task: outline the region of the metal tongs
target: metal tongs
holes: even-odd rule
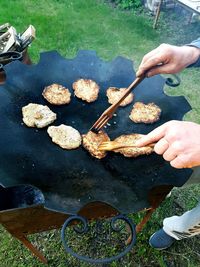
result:
[[[110,120],[117,109],[122,101],[126,98],[135,87],[143,81],[146,76],[146,73],[145,73],[135,79],[129,86],[126,91],[118,101],[110,106],[109,108],[105,110],[99,118],[93,125],[90,130],[91,131],[98,133],[102,127]]]

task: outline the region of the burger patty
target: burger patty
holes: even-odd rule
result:
[[[56,105],[61,105],[70,103],[71,98],[71,94],[68,89],[61,85],[57,84],[53,84],[48,86],[44,89],[42,94],[45,99],[50,103]]]
[[[146,146],[144,147],[130,147],[115,149],[114,152],[120,153],[122,154],[126,157],[137,157],[141,155],[147,155],[151,154],[154,150],[151,146]],[[139,134],[129,134],[125,135],[122,135],[115,139],[114,141],[120,144],[125,145],[130,145],[134,146],[135,142],[140,139],[143,135]]]
[[[72,88],[73,86],[75,96],[81,99],[90,103],[91,102],[93,102],[98,98],[99,88],[98,84],[94,81],[90,79],[80,79],[73,83]]]
[[[161,114],[161,110],[157,105],[153,103],[145,104],[141,102],[136,102],[133,106],[133,108],[129,116],[129,117],[133,122],[138,123],[143,123],[150,124],[155,122],[159,120]]]
[[[103,131],[99,131],[98,133],[95,133],[91,131],[90,130],[87,134],[83,135],[82,134],[83,140],[83,147],[87,150],[88,150],[90,154],[94,157],[98,158],[99,159],[104,158],[107,154],[107,153],[103,151],[99,151],[98,148],[101,143],[106,141],[110,141],[110,139],[108,135]]]
[[[48,106],[46,106],[38,104],[31,103],[23,107],[22,108],[23,122],[29,127],[33,127],[42,128],[47,126],[56,120],[57,116],[55,113],[50,110]]]
[[[109,87],[106,92],[106,94],[108,98],[108,102],[111,104],[113,104],[118,101],[125,92],[128,89],[126,88],[121,88],[113,87]],[[135,94],[131,93],[120,103],[120,106],[125,106],[129,104],[133,101],[134,95]]]
[[[47,131],[49,135],[52,139],[52,143],[53,142],[57,144],[64,149],[68,149],[67,150],[78,148],[81,144],[82,139],[80,133],[75,129],[73,127],[62,124],[59,126],[52,126],[48,127]]]

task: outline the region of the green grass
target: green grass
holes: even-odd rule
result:
[[[137,48],[137,55],[143,55],[146,49],[151,49],[157,35],[153,30],[147,21],[142,18],[118,11],[110,8],[105,4],[101,3],[97,4],[97,2],[92,0],[82,1],[52,1],[39,0],[31,1],[12,1],[5,2],[1,8],[1,22],[9,20],[11,24],[15,25],[18,31],[23,31],[25,26],[32,23],[37,29],[37,39],[34,43],[33,47],[30,52],[33,59],[37,59],[39,52],[56,49],[64,56],[74,56],[79,49],[90,49],[97,50],[102,57],[107,58],[112,58],[119,55],[125,55],[133,57]],[[143,42],[141,42],[141,32],[142,30]]]
[[[99,56],[108,60],[120,55],[133,59],[136,69],[143,55],[163,42],[178,44],[188,43],[199,35],[200,22],[186,26],[187,16],[178,14],[174,10],[170,10],[166,13],[162,13],[159,22],[159,27],[156,31],[152,29],[153,17],[145,12],[126,12],[116,9],[104,1],[86,0],[56,0],[12,0],[8,1],[0,0],[0,24],[8,22],[15,26],[18,32],[22,32],[30,24],[35,25],[37,38],[29,49],[29,53],[33,61],[37,63],[39,59],[39,53],[55,49],[65,57],[74,57],[79,49],[87,49],[96,50]],[[128,267],[139,266],[162,266],[195,267],[200,266],[200,255],[199,251],[200,243],[199,237],[179,242],[167,251],[156,251],[148,246],[148,237],[161,226],[163,218],[176,214],[180,214],[194,206],[200,193],[200,186],[193,186],[188,189],[175,189],[171,197],[165,201],[154,214],[142,232],[138,236],[137,244],[134,250],[121,261],[112,263],[111,267],[120,266]],[[73,267],[79,266],[83,267],[91,265],[80,262],[64,253],[60,239],[60,231],[50,231],[45,233],[33,235],[30,240],[49,258],[49,266],[56,267],[68,266]],[[42,266],[19,242],[14,239],[1,227],[0,232],[0,267],[23,267]],[[184,70],[180,75],[183,83],[177,88],[171,88],[165,87],[166,92],[171,95],[184,95],[192,106],[192,111],[186,115],[185,119],[200,122],[200,92],[199,87],[200,81],[199,70]],[[78,242],[84,253],[86,244]],[[138,221],[142,215],[134,216],[134,220]],[[105,252],[103,246],[100,252]]]

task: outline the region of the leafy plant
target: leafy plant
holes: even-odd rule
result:
[[[141,0],[114,0],[111,2],[115,2],[117,6],[123,9],[133,9],[137,8],[141,6]]]

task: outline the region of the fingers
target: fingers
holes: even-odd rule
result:
[[[145,146],[149,144],[153,143],[159,140],[164,137],[166,128],[166,123],[158,127],[152,131],[148,134],[144,136],[139,140],[137,141],[135,145],[139,147]]]
[[[156,153],[162,155],[165,160],[170,162],[170,165],[175,168],[179,169],[184,168],[188,168],[191,166],[187,166],[188,162],[188,159],[181,154],[172,147],[174,146],[170,146],[168,142],[165,138],[163,138],[155,145],[154,150]]]
[[[166,61],[165,55],[164,54],[157,51],[158,50],[154,50],[152,51],[144,57],[139,67],[138,71],[136,75],[139,76],[147,71],[147,76],[149,76],[149,74],[148,70],[153,69],[157,70],[157,65],[163,65]],[[156,72],[159,73],[161,72]],[[159,67],[158,68],[159,70]]]
[[[182,145],[181,144],[179,141],[174,141],[176,142],[171,143],[168,149],[164,152],[163,157],[166,161],[171,161],[173,160],[178,156],[182,154],[184,150],[184,146]]]
[[[166,152],[169,147],[169,142],[164,138],[163,138],[159,140],[159,143],[158,141],[154,148],[154,150],[157,154],[165,156],[163,154]]]
[[[159,66],[152,69],[148,72],[147,73],[147,77],[149,77],[153,76],[157,74],[169,74],[176,73],[178,72],[173,64],[165,64],[160,66]]]
[[[172,149],[171,147],[167,147],[169,148],[163,153],[163,157],[166,161],[170,161],[174,160],[177,156],[177,152]]]
[[[185,157],[180,155],[181,156],[177,156],[176,158],[171,161],[170,160],[170,165],[175,168],[180,169],[184,168],[188,168],[192,167],[188,165],[188,161],[186,157],[185,159]]]
[[[138,71],[136,75],[139,76],[142,74],[145,74],[143,73],[147,72],[147,77],[148,75],[148,70],[150,70],[152,68],[157,66],[158,65],[164,64],[163,63],[161,58],[158,57],[160,56],[155,56],[153,57],[152,57],[146,61],[141,65],[140,66]]]
[[[157,52],[156,53],[157,49],[157,48],[153,50],[146,54],[143,58],[138,69],[138,73],[139,75],[138,76],[142,74],[143,74],[142,69],[142,68],[146,61],[147,61],[151,58],[156,56]]]
[[[155,145],[154,150],[157,154],[162,155],[165,160],[170,162],[170,165],[175,168],[179,169],[184,168],[188,168],[192,166],[188,166],[188,158],[187,158],[174,149],[173,144],[171,147],[168,141],[164,138],[163,138]]]

